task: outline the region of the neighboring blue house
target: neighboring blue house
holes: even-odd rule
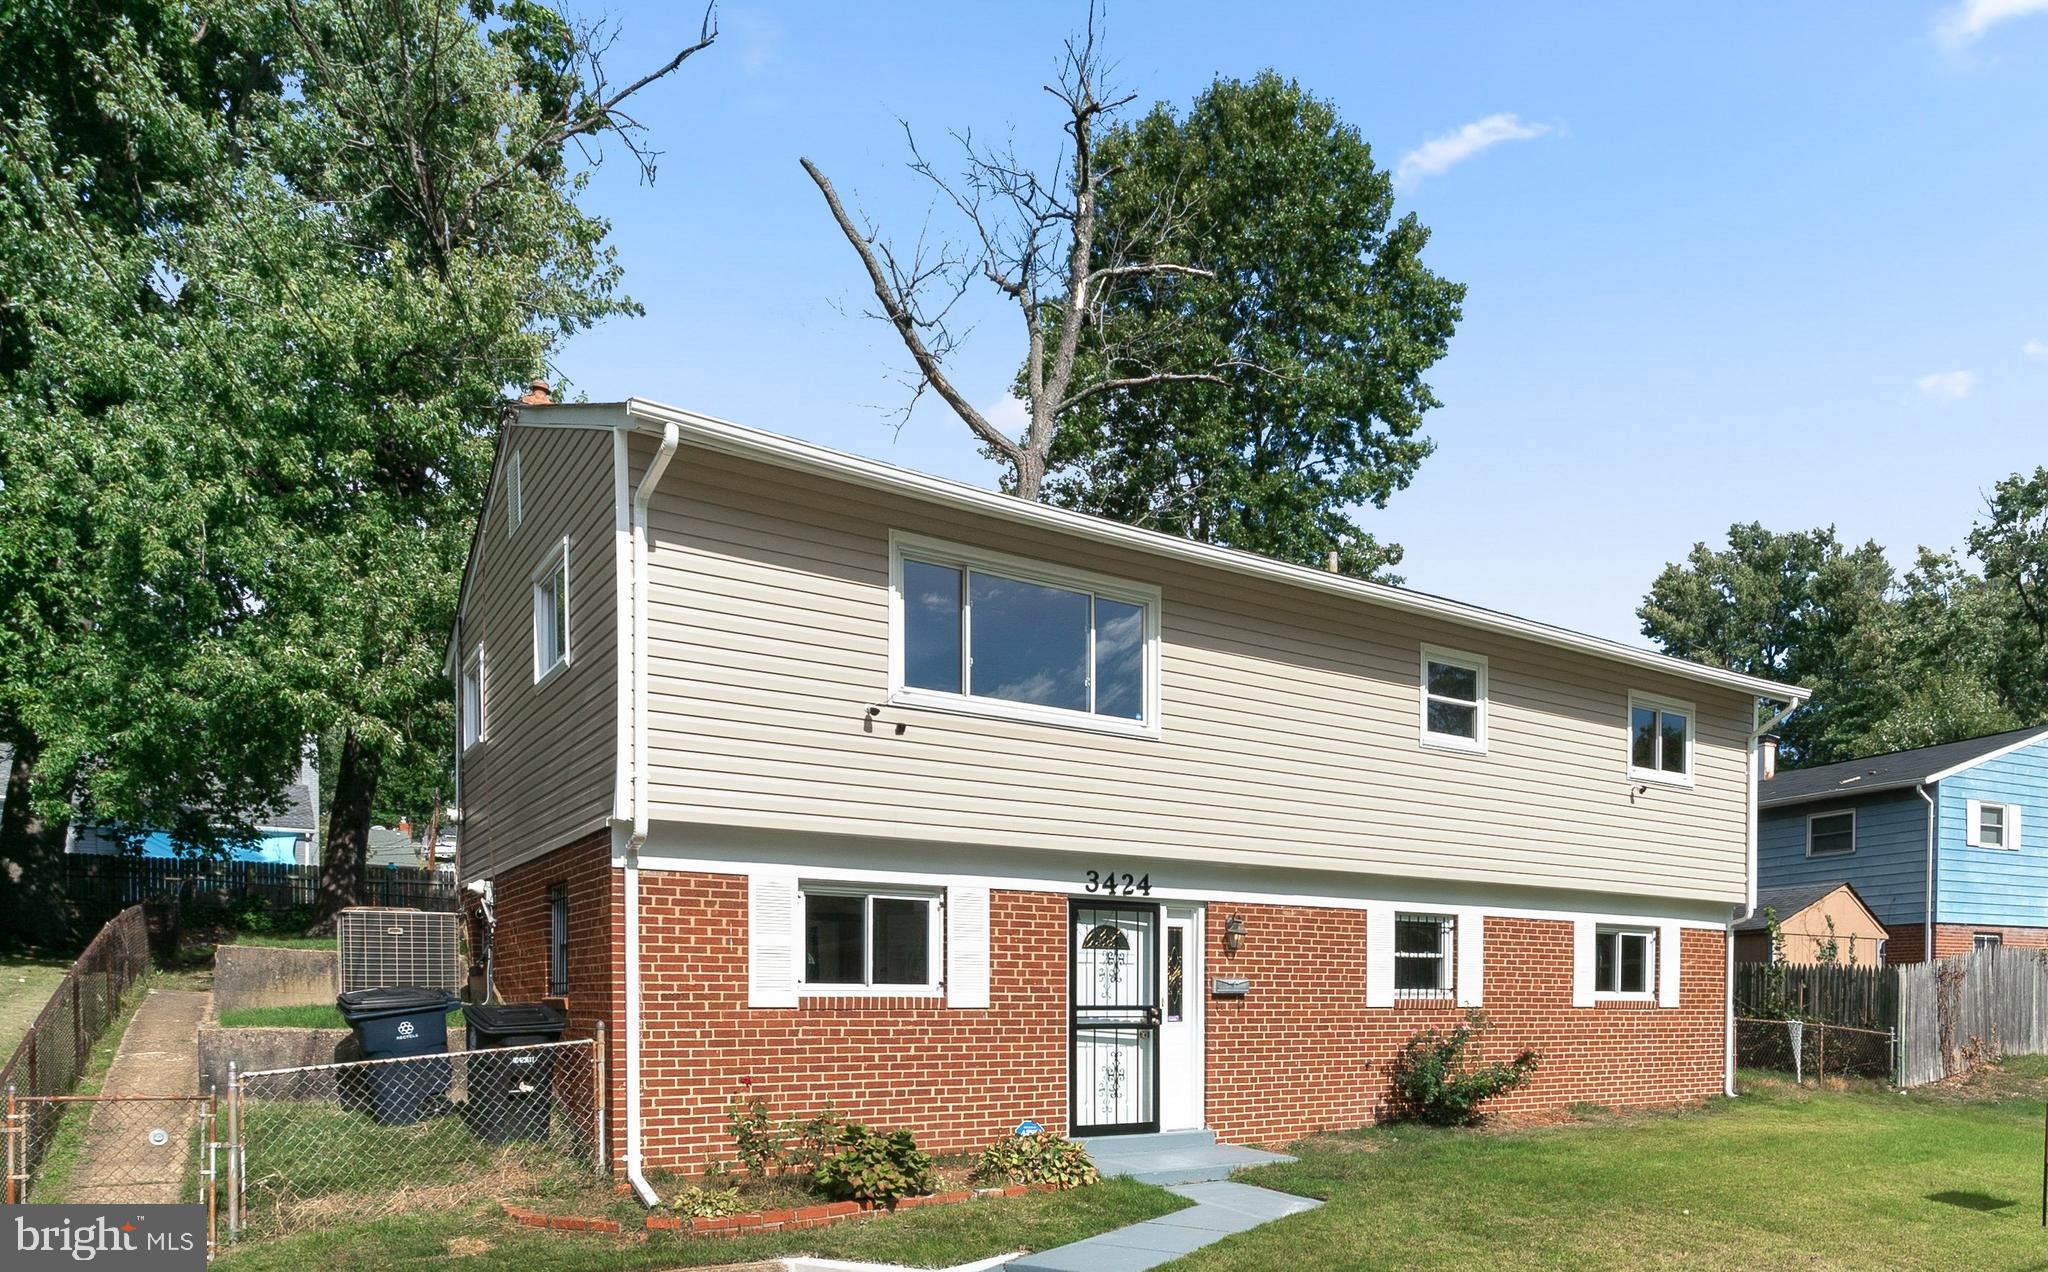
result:
[[[1889,932],[1887,962],[1919,962],[1930,942],[1938,958],[1992,943],[2048,948],[2048,726],[1777,774],[1759,787],[1758,886],[1764,888],[1849,882]]]
[[[309,754],[292,786],[286,790],[284,804],[255,827],[255,838],[232,846],[227,854],[232,860],[291,865],[317,865],[321,861],[318,845],[319,779],[317,762]],[[110,827],[88,826],[73,828],[66,850],[72,853],[107,855],[123,852],[123,838]],[[162,832],[147,832],[140,837],[139,855],[145,858],[169,858],[177,855],[170,836]]]

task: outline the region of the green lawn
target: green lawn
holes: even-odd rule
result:
[[[1440,1131],[1404,1126],[1314,1138],[1295,1147],[1300,1162],[1243,1173],[1242,1180],[1326,1200],[1323,1208],[1227,1240],[1172,1265],[1177,1269],[1490,1267],[1494,1268],[2023,1268],[2048,1264],[2048,1233],[2040,1228],[2044,1099],[2048,1094],[2048,1063],[2029,1058],[1956,1087],[1901,1094],[1873,1086],[1823,1092],[1752,1074],[1742,1097],[1683,1114],[1587,1115],[1574,1124],[1519,1131]]]
[[[337,949],[337,940],[335,936],[315,937],[237,933],[231,943],[242,945],[298,949],[315,949],[333,951]]]
[[[314,1266],[328,1272],[435,1264],[518,1267],[528,1272],[602,1272],[609,1269],[694,1267],[754,1261],[799,1254],[927,1267],[943,1267],[1020,1249],[1044,1249],[1178,1209],[1186,1203],[1163,1190],[1114,1179],[1090,1188],[920,1209],[853,1221],[814,1231],[735,1238],[705,1238],[662,1233],[618,1237],[526,1230],[505,1219],[495,1206],[474,1204],[371,1222],[327,1220],[289,1238],[230,1246],[212,1266],[224,1272],[291,1272]]]
[[[337,1008],[331,1004],[311,1004],[307,1005],[252,1007],[225,1012],[220,1015],[219,1022],[223,1027],[276,1027],[341,1029],[348,1027]],[[461,1037],[465,1018],[459,1009],[448,1014],[447,1027],[452,1041]]]
[[[63,978],[70,961],[11,956],[0,957],[0,1063],[10,1056]]]

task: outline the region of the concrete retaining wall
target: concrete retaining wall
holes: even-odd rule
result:
[[[266,1027],[226,1028],[214,1025],[201,1025],[198,1031],[198,1046],[200,1094],[214,1089],[226,1096],[230,1061],[243,1072],[328,1064],[361,1058],[361,1052],[348,1029],[317,1029]]]
[[[213,993],[217,1014],[253,1007],[332,1004],[339,990],[338,956],[334,950],[296,949],[247,945],[220,945],[215,952]]]

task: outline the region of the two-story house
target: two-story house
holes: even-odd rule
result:
[[[1228,551],[907,471],[648,402],[530,407],[505,431],[467,575],[449,663],[459,682],[462,875],[494,889],[494,986],[504,999],[563,998],[578,1032],[605,1020],[613,1043],[615,1154],[637,1181],[641,1164],[689,1168],[726,1153],[725,1105],[745,1088],[785,1117],[833,1105],[945,1152],[972,1149],[1030,1119],[1073,1134],[1198,1129],[1256,1144],[1370,1122],[1389,1108],[1392,1063],[1413,1033],[1485,1010],[1490,1054],[1535,1047],[1542,1066],[1511,1106],[1671,1103],[1721,1091],[1728,1062],[1729,923],[1752,905],[1757,699],[1796,704],[1805,692],[1468,605]]]
[[[1764,889],[1848,882],[1887,930],[1886,961],[1920,963],[1930,947],[1938,959],[1986,945],[2048,945],[2048,826],[2027,827],[2027,807],[2048,804],[2048,727],[2038,727],[1778,774],[1760,787],[1759,882]]]

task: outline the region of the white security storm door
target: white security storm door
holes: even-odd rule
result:
[[[1155,1131],[1159,1128],[1158,1079],[1161,974],[1159,969],[1160,913],[1156,905],[1134,903],[1104,904],[1076,901],[1071,905],[1070,1078],[1072,1133],[1077,1135]]]
[[[1160,999],[1162,1022],[1160,1028],[1160,1130],[1168,1131],[1201,1129],[1205,1124],[1203,1073],[1204,1006],[1200,908],[1168,905],[1164,912]]]

